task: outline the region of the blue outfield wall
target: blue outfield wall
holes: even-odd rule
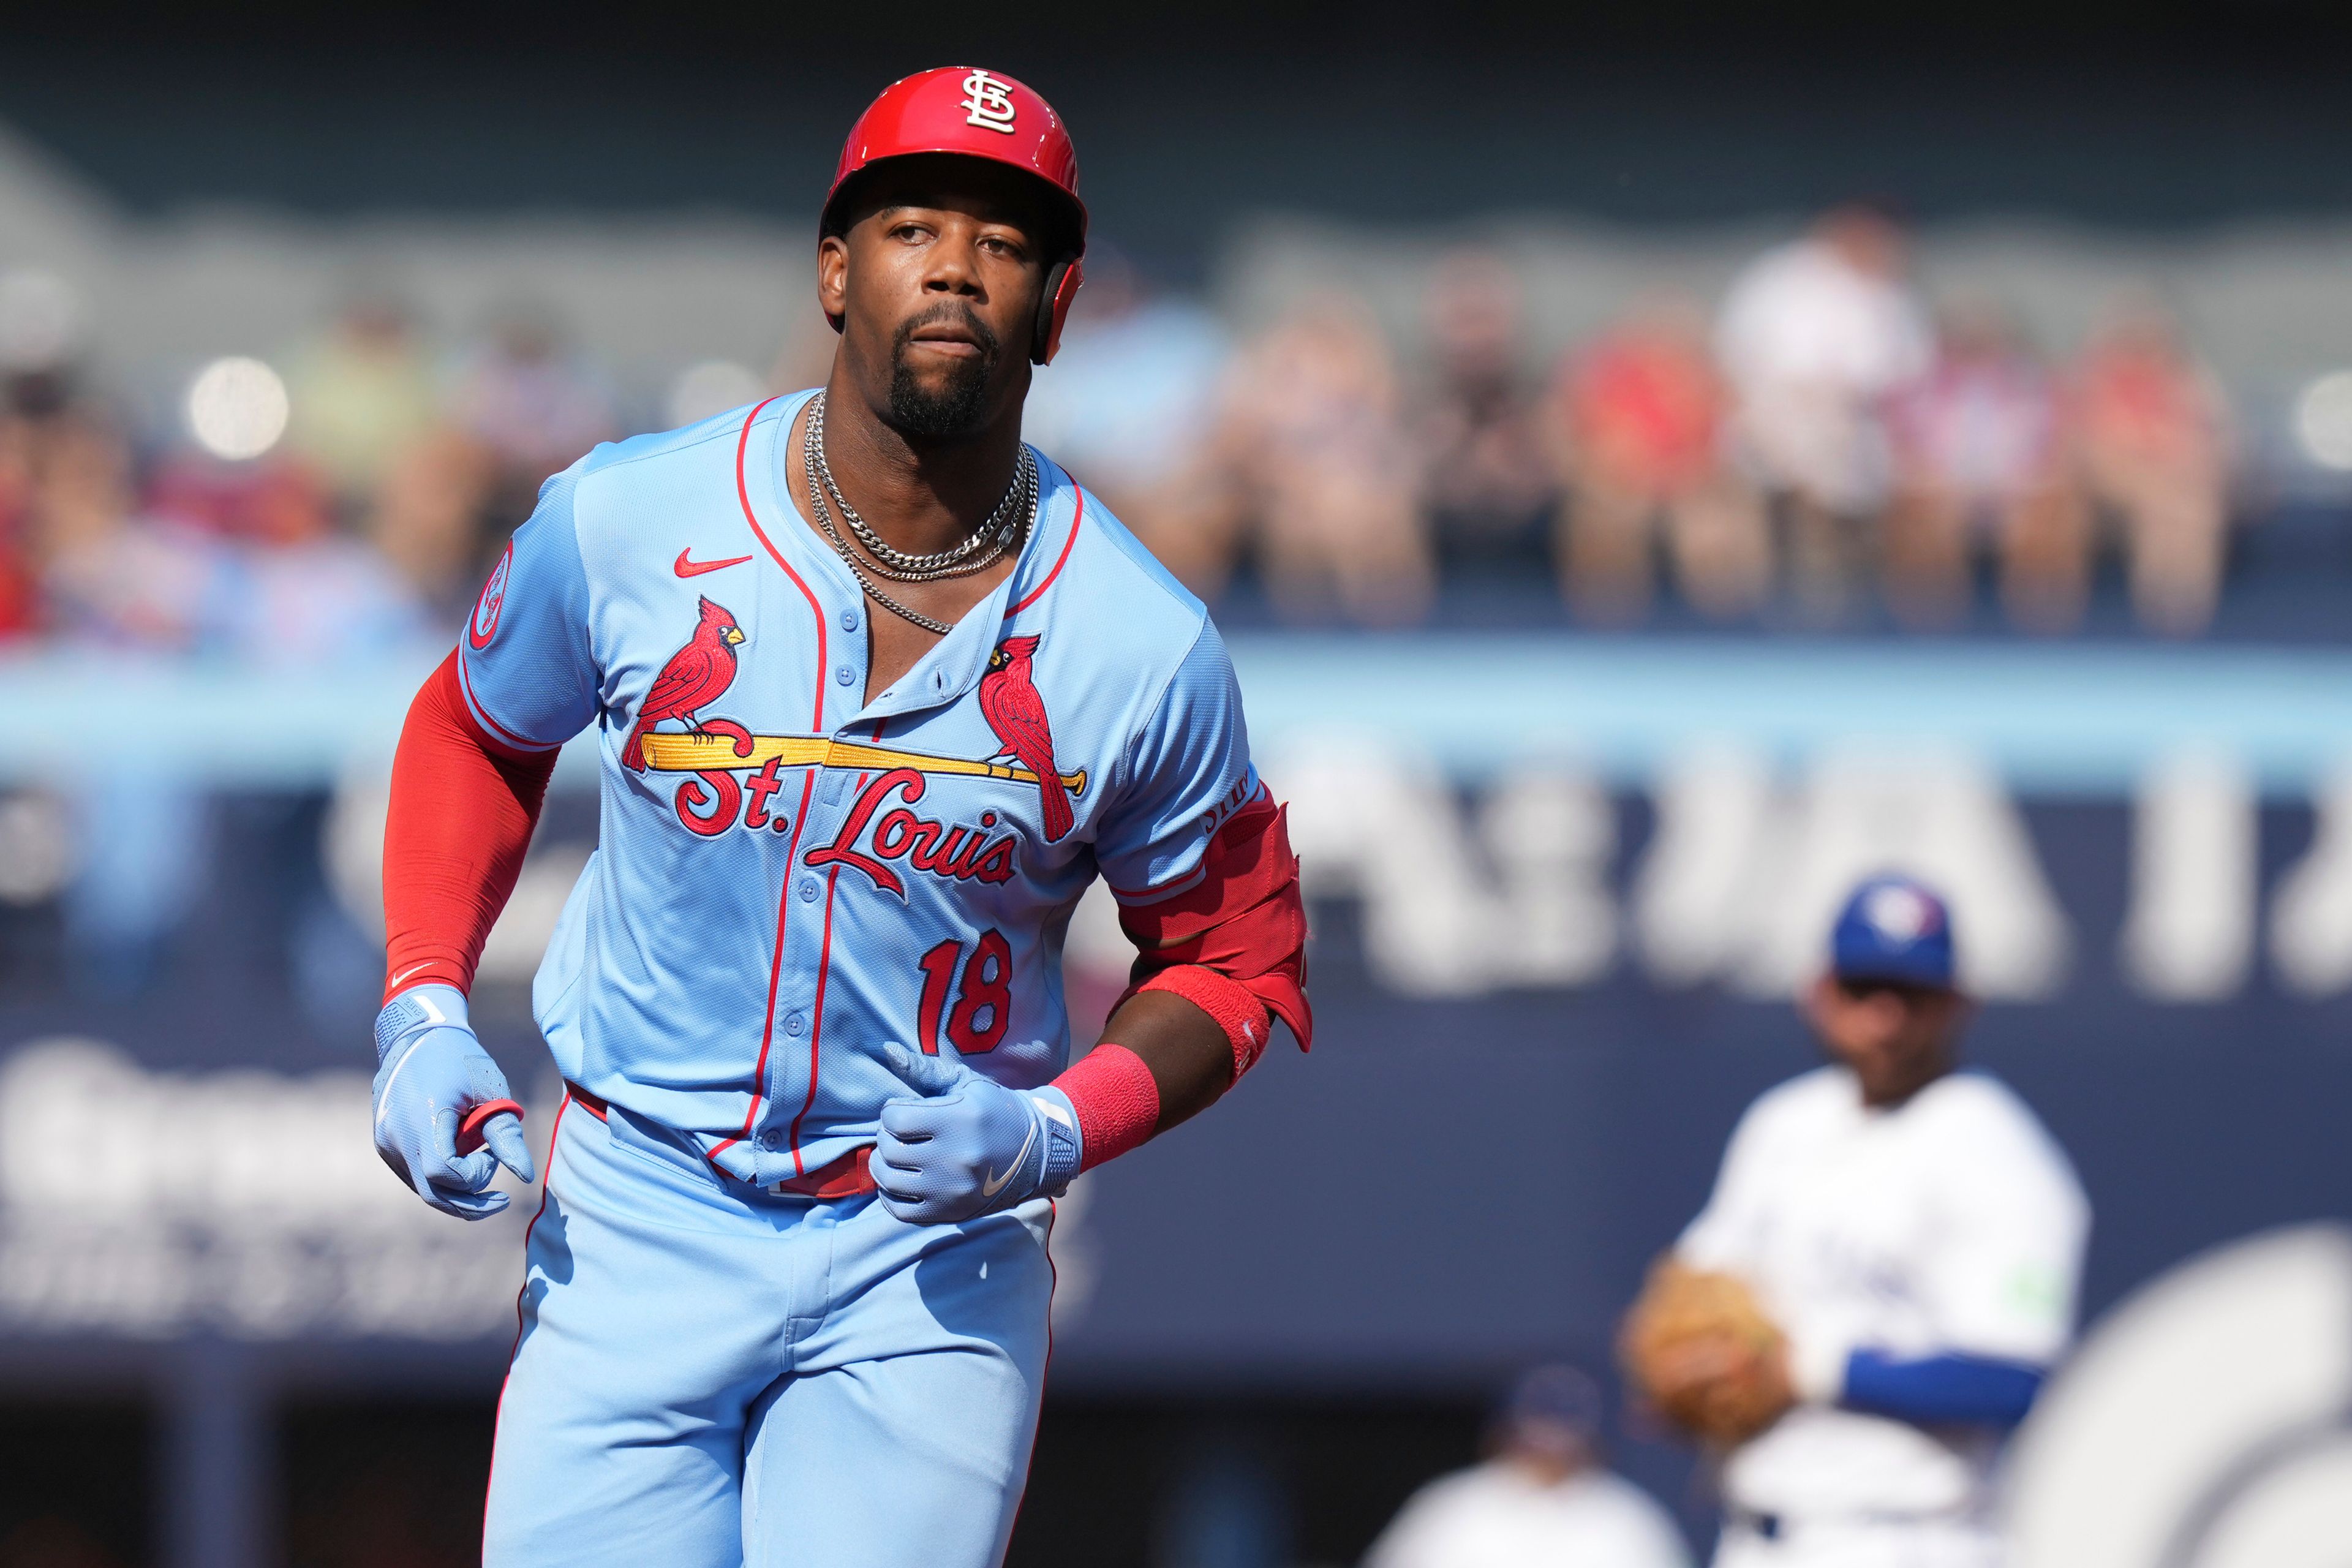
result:
[[[1293,768],[1305,837],[1326,845],[1315,889],[1317,1050],[1279,1049],[1216,1111],[1087,1180],[1062,1220],[1055,1380],[1066,1391],[1470,1386],[1540,1354],[1599,1361],[1646,1262],[1701,1202],[1731,1122],[1754,1094],[1813,1059],[1772,963],[1658,959],[1676,904],[1658,889],[1668,831],[1732,847],[1795,882],[1933,818],[1915,845],[1974,880],[1961,911],[1989,946],[2032,921],[2063,957],[2004,969],[1971,1037],[1971,1056],[2020,1088],[2074,1157],[2098,1211],[2086,1296],[2092,1310],[2196,1248],[2279,1222],[2352,1213],[2340,1129],[2352,1084],[2352,923],[2336,920],[2326,792],[2352,735],[2352,655],[2204,649],[1288,637],[1239,644],[1255,732],[1280,789]],[[73,983],[53,910],[0,917],[0,1348],[65,1338],[134,1348],[199,1328],[268,1345],[410,1347],[384,1365],[494,1369],[509,1332],[516,1234],[425,1220],[364,1147],[365,996],[341,1016],[293,994],[294,960],[268,948],[273,874],[224,860],[144,994],[94,999]],[[21,661],[0,672],[0,773],[72,795],[96,777],[150,779],[178,807],[214,789],[226,814],[363,778],[381,760],[425,658],[334,679]],[[1671,816],[1666,777],[1696,747],[1745,744],[1788,784],[1842,747],[1944,759],[1974,779],[1961,809],[1896,795],[1758,819],[1737,844]],[[1418,962],[1411,916],[1457,910],[1512,940],[1536,932],[1520,970]],[[485,1033],[520,1082],[550,1087],[516,978],[485,985]],[[45,1172],[26,1142],[86,1104],[116,1104],[97,1165]],[[2152,805],[2148,773],[2182,751],[2231,759],[2239,784]],[[441,1281],[408,1318],[384,1307],[371,1267]],[[558,804],[537,855],[585,847],[593,812]],[[1899,821],[1858,850],[1824,815],[1883,808]],[[220,1153],[250,1104],[258,1174]],[[1748,945],[1780,917],[1749,889]],[[103,1253],[122,1266],[96,1283],[68,1267]],[[1496,805],[1532,764],[1544,789]],[[1404,762],[1336,769],[1368,747]],[[1353,802],[1372,823],[1337,826]]]

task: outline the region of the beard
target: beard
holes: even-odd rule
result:
[[[982,421],[989,384],[999,363],[1001,344],[992,331],[967,306],[946,303],[907,320],[894,334],[889,396],[890,424],[907,437],[946,441],[971,435]],[[974,359],[951,363],[943,385],[926,386],[918,378],[908,358],[914,331],[945,320],[955,320],[971,332],[982,352]]]

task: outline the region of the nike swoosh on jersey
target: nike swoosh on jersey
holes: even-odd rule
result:
[[[982,1186],[982,1198],[992,1198],[1021,1167],[1036,1137],[1037,1122],[1033,1119],[1027,1135],[1014,1158],[1001,1175],[991,1178],[984,1175]]]
[[[753,557],[748,554],[731,558],[697,563],[689,561],[690,548],[681,551],[674,564],[675,574],[680,578],[688,578],[751,561]]]

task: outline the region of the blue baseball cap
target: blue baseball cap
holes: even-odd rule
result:
[[[1597,1439],[1602,1424],[1602,1397],[1598,1384],[1588,1374],[1572,1365],[1552,1364],[1532,1368],[1519,1377],[1497,1410],[1498,1417],[1527,1438],[1538,1436],[1530,1427],[1565,1434],[1589,1444]]]
[[[1881,875],[1861,882],[1846,901],[1834,926],[1832,942],[1832,970],[1840,980],[1890,982],[1938,989],[1952,989],[1956,978],[1955,952],[1948,908],[1940,894],[1916,879],[1898,875]]]

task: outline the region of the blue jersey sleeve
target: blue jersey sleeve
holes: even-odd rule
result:
[[[1919,1358],[1904,1358],[1862,1348],[1850,1354],[1841,1398],[1845,1405],[1920,1424],[1977,1424],[2006,1428],[2021,1423],[2042,1384],[2044,1372],[2035,1365],[1953,1352]]]
[[[459,639],[459,668],[467,706],[487,733],[509,745],[531,751],[557,747],[597,719],[601,679],[593,658],[589,632],[589,592],[572,517],[579,469],[577,465],[544,483],[534,513],[518,531],[490,573]]]
[[[1255,796],[1260,787],[1250,756],[1241,696],[1227,650],[1213,624],[1204,618],[1200,632],[1129,750],[1119,797],[1097,835],[1097,862],[1114,894],[1130,902],[1179,891],[1193,875],[1210,837],[1232,812]]]

